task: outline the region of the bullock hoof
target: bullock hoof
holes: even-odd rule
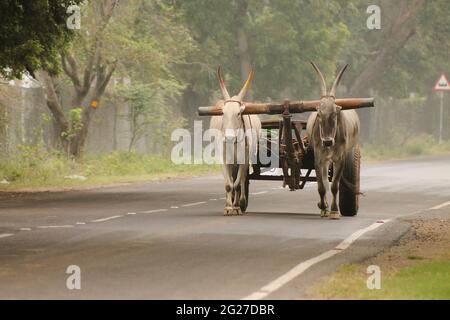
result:
[[[325,209],[321,209],[321,211],[320,215],[323,219],[325,217],[329,217],[330,213],[329,211]]]
[[[340,219],[341,215],[339,211],[331,211],[329,214],[329,218],[332,219],[336,220]]]
[[[224,216],[229,216],[233,215],[233,207],[225,207],[224,210]]]
[[[241,208],[239,207],[233,207],[233,215],[241,215],[243,214]]]
[[[226,207],[224,210],[224,216],[231,216],[242,215],[242,212],[240,208],[238,207]]]

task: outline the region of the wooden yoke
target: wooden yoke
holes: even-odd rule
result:
[[[284,103],[262,103],[244,102],[245,108],[242,114],[281,114],[285,111],[285,107]],[[365,108],[370,107],[374,107],[374,98],[346,98],[344,99],[336,99],[334,104],[341,106],[343,110]],[[319,105],[320,100],[312,100],[308,101],[297,101],[289,102],[289,113],[300,113],[317,111],[316,110]],[[198,108],[198,116],[218,116],[222,115],[222,107],[210,106]]]

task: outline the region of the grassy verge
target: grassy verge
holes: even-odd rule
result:
[[[76,187],[104,185],[119,183],[158,180],[174,177],[185,177],[208,174],[219,173],[219,167],[208,165],[177,165],[171,162],[170,158],[159,156],[153,156],[139,155],[135,153],[117,152],[101,155],[85,157],[82,161],[74,161],[61,154],[44,152],[36,149],[23,147],[18,154],[0,161],[0,181],[4,180],[0,186],[0,190],[34,189],[57,188],[71,188]]]
[[[321,282],[317,287],[313,288],[312,298],[327,299],[450,299],[450,220],[427,220],[414,222],[412,231],[400,241],[398,245],[363,263],[359,264],[344,265],[335,273]],[[381,289],[368,290],[366,283],[369,276],[366,272],[368,265],[376,265],[380,267],[381,273]]]
[[[435,155],[450,154],[450,141],[446,141],[439,145],[433,137],[425,135],[419,135],[421,136],[412,137],[403,141],[396,141],[399,139],[395,139],[392,141],[386,141],[385,144],[363,144],[362,149],[362,153],[365,160],[373,161],[399,159],[416,157],[420,156]]]

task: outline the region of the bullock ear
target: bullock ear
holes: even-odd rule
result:
[[[245,109],[245,105],[241,105],[240,107],[239,114],[241,114],[242,115]]]
[[[340,112],[342,109],[342,107],[338,105],[336,105],[337,112]]]

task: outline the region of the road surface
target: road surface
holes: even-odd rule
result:
[[[400,218],[419,212],[430,210],[450,210],[450,160],[450,156],[415,160],[394,161],[362,166],[362,188],[365,195],[361,198],[360,211],[357,217],[345,217],[337,221],[320,218],[316,204],[318,199],[315,183],[311,183],[302,191],[291,192],[281,188],[279,182],[252,182],[249,208],[246,216],[226,217],[222,215],[224,204],[224,189],[222,180],[219,176],[136,184],[85,191],[29,194],[0,194],[0,299],[26,298],[45,299],[53,298],[70,299],[104,298],[109,299],[296,299],[305,297],[311,285],[321,277],[335,270],[340,264],[362,260],[390,245],[406,231],[409,225]],[[67,269],[71,265],[79,266],[81,273],[81,290],[70,290],[66,287]]]

